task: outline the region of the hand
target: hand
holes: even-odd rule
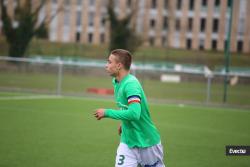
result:
[[[100,108],[102,109],[97,109],[94,114],[94,115],[97,119],[98,120],[102,120],[100,119],[104,118],[104,109]]]

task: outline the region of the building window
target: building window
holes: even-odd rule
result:
[[[150,26],[152,29],[155,28],[155,21],[156,20],[152,19],[150,21]]]
[[[178,48],[180,47],[180,37],[179,33],[175,33],[174,36],[173,41],[174,39],[173,46],[173,47]]]
[[[175,26],[176,31],[180,31],[180,19],[178,19],[180,18],[176,19]]]
[[[231,0],[227,0],[227,4],[228,8],[231,8]]]
[[[82,14],[81,11],[77,11],[77,26],[81,26],[81,18]]]
[[[93,35],[94,34],[90,33],[88,35],[88,42],[91,43],[93,42]]]
[[[248,0],[240,0],[239,9],[240,9],[238,17],[238,21],[237,30],[238,36],[243,36],[245,34],[246,30],[245,27],[246,29],[246,23],[247,23],[246,19],[248,18],[247,13],[248,6],[247,1],[250,1]]]
[[[151,0],[151,8],[155,9],[157,5],[157,1],[155,0]]]
[[[177,10],[181,10],[182,2],[182,0],[177,0],[177,7],[176,5]]]
[[[70,1],[68,0],[64,0],[64,4],[65,6],[69,6],[70,5]]]
[[[213,32],[216,33],[218,32],[219,22],[219,20],[217,19],[213,19]]]
[[[168,9],[168,0],[164,0],[164,8],[167,9]]]
[[[165,47],[166,45],[166,37],[164,35],[162,38],[162,46]]]
[[[199,48],[200,50],[204,50],[204,42],[205,44],[204,39],[200,39],[199,44]]]
[[[51,20],[51,22],[49,26],[50,26],[50,28],[49,35],[50,33],[49,37],[51,41],[56,41],[57,39],[57,29],[58,25],[57,27],[58,21],[58,16],[55,16],[55,18]],[[56,15],[56,10],[52,10],[51,13],[51,15]]]
[[[77,6],[81,6],[82,4],[82,0],[77,0]]]
[[[212,48],[213,50],[217,50],[217,40],[213,39],[215,40],[212,40]]]
[[[80,32],[76,32],[76,42],[79,42],[81,37],[81,36]]]
[[[89,26],[94,26],[94,12],[90,12],[89,14],[88,23]]]
[[[219,7],[220,5],[220,0],[215,0],[214,5],[215,7]]]
[[[131,7],[132,3],[132,1],[131,0],[127,0],[127,7]]]
[[[105,43],[105,35],[106,34],[102,33],[100,35],[100,41],[102,44]]]
[[[207,12],[207,8],[208,10],[207,5],[207,0],[201,0],[201,11],[203,12]]]
[[[91,43],[93,42],[93,35],[94,34],[90,33],[88,35],[88,42]]]
[[[243,48],[243,42],[242,41],[238,41],[237,44],[237,50],[238,52],[242,52]]]
[[[103,16],[101,19],[101,24],[104,28],[106,21],[106,20]]]
[[[64,24],[65,26],[69,26],[70,22],[70,12],[69,8],[66,8],[64,14]]]
[[[191,32],[193,27],[193,18],[188,18],[188,31]]]
[[[214,5],[214,11],[217,13],[219,13],[220,9],[220,0],[215,0]]]
[[[200,31],[203,32],[205,31],[206,24],[206,20],[207,19],[203,18],[202,17],[200,27]]]
[[[168,27],[168,18],[165,16],[164,15],[163,22],[163,28],[165,31]]]
[[[238,35],[243,36],[244,35],[245,27],[245,19],[243,18],[239,18],[238,25]]]
[[[194,0],[190,0],[189,3],[189,9],[191,12],[194,8]]]
[[[187,39],[186,43],[186,47],[187,49],[191,49],[192,47],[192,39]]]
[[[64,12],[64,22],[63,29],[62,40],[65,42],[69,41],[70,37],[69,39],[70,35],[70,26],[71,28],[70,24],[70,20],[71,22],[70,17],[71,13],[70,12],[70,7],[68,6],[66,6]],[[66,1],[63,2],[67,3]]]
[[[202,0],[202,5],[203,7],[207,7],[207,0]]]
[[[89,4],[90,6],[94,6],[95,4],[95,0],[89,0]]]

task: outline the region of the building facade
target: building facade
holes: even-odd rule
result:
[[[234,0],[232,5],[230,0],[114,0],[114,9],[118,16],[122,18],[133,10],[134,12],[132,23],[136,31],[143,39],[143,45],[149,46],[167,47],[200,50],[198,49],[211,50],[215,50],[224,51],[226,39],[229,29],[230,10],[233,5],[233,10],[231,36],[231,51],[249,53],[250,51],[250,19],[246,19],[250,14],[250,0]],[[87,44],[104,44],[109,42],[109,24],[107,12],[107,8],[108,0],[51,0],[41,9],[39,17],[40,21],[44,19],[46,15],[55,16],[48,26],[50,41],[65,42],[77,42]],[[15,8],[16,0],[8,0],[9,8]],[[64,9],[57,13],[60,8]],[[0,30],[2,25],[0,21]]]

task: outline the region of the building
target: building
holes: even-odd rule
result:
[[[232,5],[230,0],[114,0],[116,14],[122,17],[133,10],[130,8],[136,8],[133,20],[133,25],[137,33],[141,35],[145,41],[143,45],[148,46],[170,47],[174,48],[191,49],[197,50],[201,49],[208,50],[216,50],[223,51],[225,47],[225,43],[229,28],[229,18],[231,5],[233,8],[232,26],[231,37],[231,51],[249,53],[250,51],[250,20],[246,17],[250,15],[250,0],[234,0]],[[48,14],[55,15],[59,8],[63,6],[63,10],[56,15],[49,26],[49,41],[76,42],[92,44],[99,44],[108,43],[109,39],[109,23],[107,19],[107,11],[106,7],[109,0],[52,0],[40,11],[40,21]],[[15,7],[15,0],[8,0],[8,5]]]

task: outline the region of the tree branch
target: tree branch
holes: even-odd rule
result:
[[[1,12],[2,12],[1,17],[1,19],[3,23],[3,32],[5,35],[8,41],[11,39],[9,38],[8,37],[8,36],[12,36],[14,35],[13,33],[12,20],[8,15],[7,10],[7,6],[5,6],[4,1],[5,0],[0,0]]]

